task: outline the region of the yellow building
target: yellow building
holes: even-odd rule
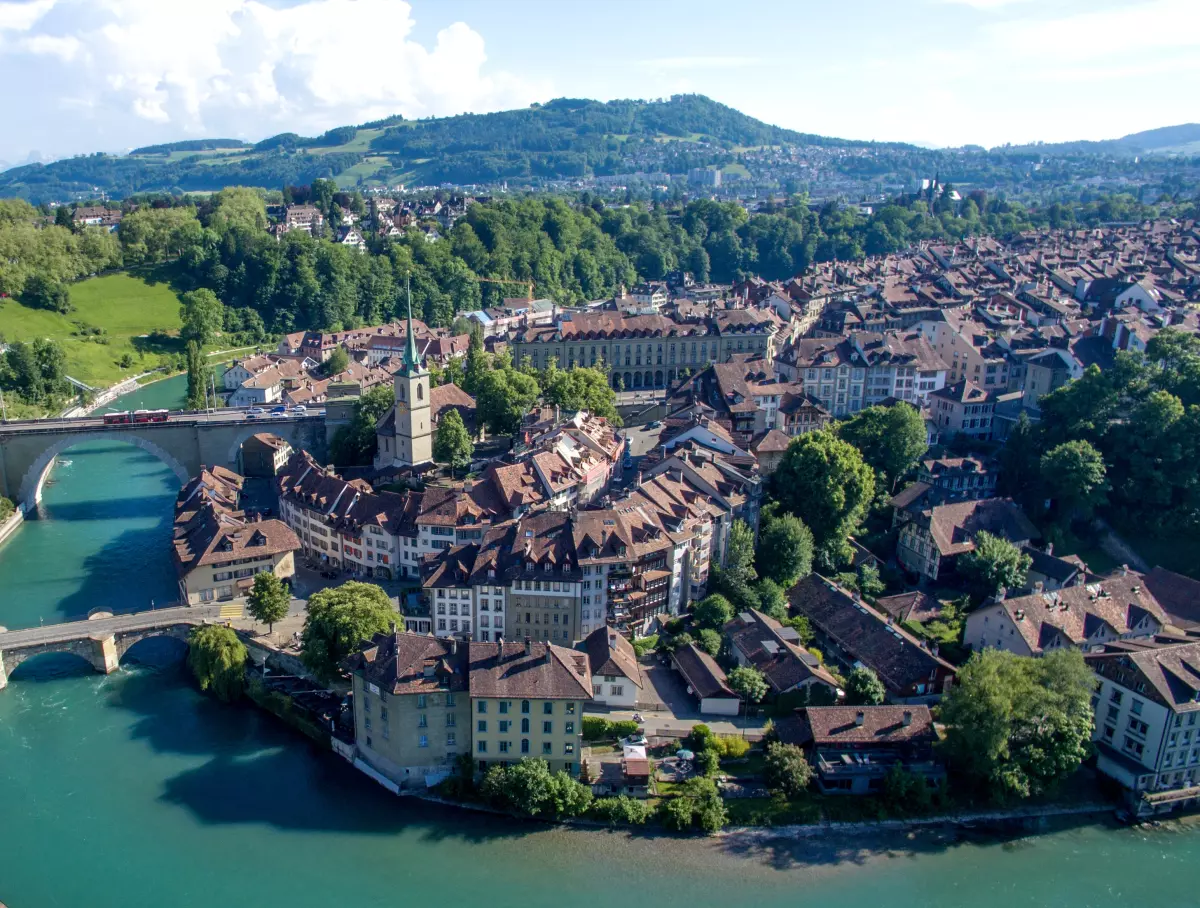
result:
[[[553,773],[562,770],[578,775],[582,742],[583,707],[593,694],[587,654],[551,644],[527,641],[523,643],[469,643],[472,755],[480,772],[492,765],[514,763],[524,758],[544,759]]]
[[[370,646],[346,660],[345,666],[352,674],[357,753],[371,768],[401,787],[425,787],[429,778],[440,778],[452,771],[459,754],[471,752],[471,705],[468,692],[466,647],[454,640],[410,633],[377,634]]]

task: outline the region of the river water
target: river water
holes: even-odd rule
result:
[[[1200,830],[1179,823],[1153,832],[1088,826],[1015,841],[960,842],[934,836],[883,843],[852,838],[760,843],[676,839],[577,829],[553,829],[401,801],[253,709],[225,707],[194,692],[173,656],[147,642],[137,646],[120,672],[102,678],[69,657],[43,657],[21,665],[0,697],[0,899],[11,908],[147,908],[221,905],[290,908],[430,904],[507,908],[645,902],[660,908],[743,905],[837,904],[840,908],[977,908],[1194,905],[1200,902]],[[15,627],[79,616],[98,604],[128,609],[173,596],[174,583],[167,551],[175,477],[148,454],[129,446],[100,444],[72,449],[45,491],[42,511],[0,549],[0,623]]]

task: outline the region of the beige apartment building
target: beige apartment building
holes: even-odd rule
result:
[[[284,581],[295,574],[294,552],[300,548],[300,542],[295,533],[281,520],[251,520],[238,507],[243,480],[241,476],[221,467],[204,470],[182,488],[176,502],[172,544],[173,560],[177,568],[180,602],[190,605],[241,598],[247,594],[257,573],[270,571]]]
[[[352,673],[355,728],[358,757],[376,772],[400,787],[422,787],[452,771],[459,755],[470,751],[470,708],[466,646],[455,641],[410,633],[377,634],[371,645],[348,659],[344,666]]]
[[[469,643],[472,752],[479,772],[492,765],[514,763],[526,758],[544,759],[552,772],[563,771],[575,775],[579,774],[584,704],[592,697],[592,679],[586,653],[544,643],[527,641],[520,643]]]

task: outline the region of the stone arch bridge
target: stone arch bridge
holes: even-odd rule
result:
[[[275,418],[249,418],[245,411],[224,410],[211,413],[172,413],[167,421],[154,423],[105,425],[102,417],[32,420],[0,424],[0,493],[29,509],[37,505],[51,463],[57,455],[82,442],[112,440],[133,444],[155,455],[175,472],[181,484],[199,473],[201,466],[221,466],[238,470],[241,445],[258,432],[271,432],[284,438],[294,447],[310,450],[319,456],[324,453],[326,438],[324,414],[291,415]]]
[[[9,674],[25,661],[40,655],[65,653],[78,656],[90,663],[95,671],[107,674],[116,670],[128,650],[138,642],[153,637],[168,637],[186,641],[193,627],[219,620],[220,608],[215,606],[171,608],[0,633],[0,690],[7,686]]]

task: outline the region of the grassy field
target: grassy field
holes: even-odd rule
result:
[[[39,337],[51,337],[61,342],[67,355],[68,375],[95,387],[108,386],[129,375],[157,368],[161,354],[177,352],[180,344],[173,337],[164,343],[153,340],[146,335],[159,331],[175,334],[180,327],[179,298],[166,283],[151,284],[138,277],[122,273],[87,279],[71,286],[72,312],[64,314],[29,308],[14,300],[0,302],[0,331],[7,340],[30,341]],[[131,368],[122,368],[117,364],[126,353],[134,359]],[[88,337],[83,328],[100,328],[104,334]]]

